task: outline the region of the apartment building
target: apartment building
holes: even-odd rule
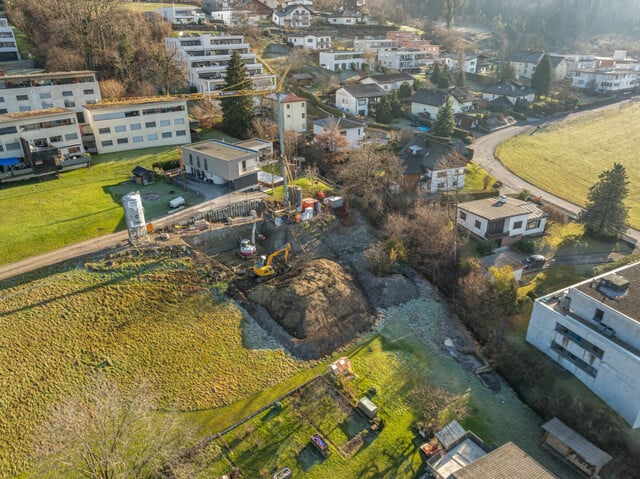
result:
[[[392,49],[383,49],[378,51],[378,62],[380,66],[387,68],[395,69],[400,71],[418,69],[427,65],[427,55],[424,51],[411,49],[394,48]]]
[[[180,60],[186,66],[189,85],[196,88],[200,92],[217,90],[223,87],[225,81],[226,69],[233,52],[237,51],[246,66],[248,76],[257,80],[264,80],[262,65],[256,58],[256,54],[250,51],[250,44],[246,43],[242,35],[220,35],[202,34],[165,38],[165,48],[171,52],[176,52]]]
[[[13,29],[9,24],[6,18],[0,18],[0,61],[12,61],[21,60],[17,45]]]
[[[303,132],[307,131],[307,99],[288,93],[280,93],[267,96],[265,99],[270,105],[274,117],[274,121],[278,122],[277,113],[277,95],[279,95],[282,109],[282,113],[283,127],[285,131],[290,131]]]
[[[373,51],[377,51],[381,49],[386,49],[393,48],[399,46],[395,40],[384,38],[380,38],[366,37],[361,39],[354,39],[353,46],[355,50],[361,51],[365,51],[369,50]]]
[[[574,88],[593,90],[599,92],[617,92],[630,90],[640,85],[640,71],[624,69],[603,68],[605,69],[590,69],[578,70],[573,73],[572,84]]]
[[[72,110],[78,113],[80,123],[85,123],[82,117],[83,105],[95,103],[101,100],[100,88],[94,71],[76,71],[70,72],[35,73],[15,75],[0,76],[0,113],[8,113],[57,108],[62,108]]]
[[[527,333],[526,340],[576,377],[619,414],[633,428],[640,428],[640,314],[640,263],[634,263],[539,298],[534,303]]]
[[[204,23],[206,20],[206,16],[203,10],[194,6],[195,7],[179,7],[171,6],[173,7],[161,8],[156,9],[156,13],[168,22],[172,24],[195,24]]]
[[[319,61],[320,67],[333,71],[342,71],[362,68],[362,64],[366,62],[362,51],[331,51],[327,52],[319,52]]]
[[[32,164],[31,158],[39,159],[44,155],[48,157],[57,157],[61,160],[73,158],[84,155],[85,151],[82,144],[78,122],[74,111],[61,108],[52,108],[48,109],[0,114],[0,159],[13,158],[23,159],[26,164]]]
[[[100,154],[126,150],[162,146],[186,144],[191,142],[186,100],[169,99],[168,100],[134,101],[119,103],[109,103],[90,105],[85,106],[85,116],[89,124],[82,127],[83,139],[89,150],[90,145],[95,145],[95,151]]]

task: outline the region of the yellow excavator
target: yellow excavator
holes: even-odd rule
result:
[[[272,265],[273,260],[280,255],[283,254],[285,263],[288,263],[291,246],[288,242],[284,247],[277,250],[266,256],[262,256],[259,262],[254,265],[252,269],[253,276],[256,276],[258,279],[271,277],[276,274],[276,270]]]

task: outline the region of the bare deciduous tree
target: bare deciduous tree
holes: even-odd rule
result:
[[[122,97],[126,95],[126,89],[124,85],[119,80],[113,79],[107,79],[99,82],[100,87],[100,91],[103,98],[107,99],[114,98],[118,98]]]

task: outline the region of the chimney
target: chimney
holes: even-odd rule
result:
[[[500,194],[497,203],[499,205],[503,205],[506,203],[507,197],[506,195],[502,194]]]

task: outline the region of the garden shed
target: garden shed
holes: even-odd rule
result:
[[[597,447],[557,418],[555,417],[542,426],[545,431],[543,438],[543,444],[549,447],[562,456],[565,460],[578,468],[582,471],[590,478],[596,478],[601,470],[608,462],[612,460],[611,456]]]
[[[141,185],[147,185],[155,183],[155,173],[152,171],[145,168],[141,166],[136,166],[132,171],[135,183]]]
[[[373,419],[377,414],[378,409],[376,405],[367,397],[363,397],[358,403],[358,407],[369,419]]]

